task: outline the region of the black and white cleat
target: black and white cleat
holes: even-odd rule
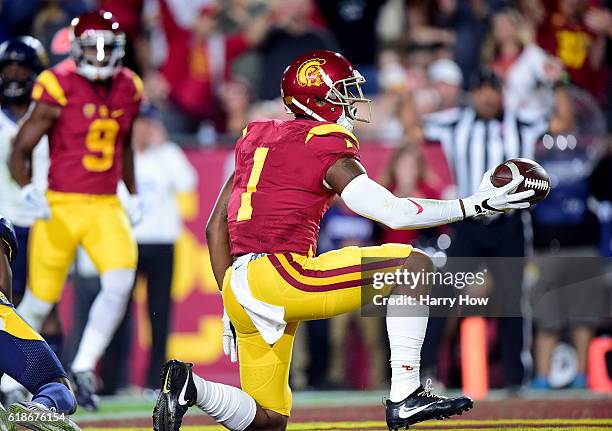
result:
[[[157,400],[153,413],[153,431],[178,431],[181,426],[183,417],[189,408],[195,404],[197,393],[192,374],[192,364],[188,364],[177,360],[170,360],[164,367],[161,377],[161,391]]]
[[[464,396],[453,398],[449,398],[435,394],[431,390],[431,382],[428,378],[424,389],[422,385],[403,400],[399,402],[386,401],[386,420],[389,430],[396,431],[400,429],[408,429],[409,425],[432,419],[442,419],[449,418],[454,415],[460,415],[464,412],[470,410],[473,406],[473,402],[471,398]]]

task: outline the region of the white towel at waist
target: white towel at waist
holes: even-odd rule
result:
[[[247,268],[250,261],[262,256],[261,254],[250,253],[245,255],[238,257],[233,264],[233,270],[230,282],[230,286],[237,300],[244,309],[263,338],[268,344],[272,345],[278,341],[284,332],[286,325],[284,318],[284,307],[270,304],[259,300],[253,297],[248,282],[248,273]]]

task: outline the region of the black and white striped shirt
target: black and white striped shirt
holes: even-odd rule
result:
[[[505,111],[500,118],[487,119],[479,118],[472,107],[460,107],[434,113],[424,116],[423,123],[424,132],[427,140],[441,142],[449,165],[453,172],[459,196],[469,196],[476,191],[482,179],[483,174],[488,170],[494,168],[505,160],[521,157],[534,159],[535,146],[540,137],[548,130],[548,118],[544,116],[528,120],[511,111]]]

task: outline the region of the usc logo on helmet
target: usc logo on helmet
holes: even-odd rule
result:
[[[325,64],[327,60],[319,58],[308,60],[301,64],[297,71],[297,81],[300,86],[320,86],[323,82],[321,71],[322,71],[321,66]]]

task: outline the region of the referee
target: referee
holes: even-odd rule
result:
[[[459,196],[469,196],[477,189],[484,173],[509,159],[520,157],[534,159],[535,146],[544,133],[563,133],[572,126],[573,118],[570,99],[564,87],[557,85],[551,88],[555,96],[555,106],[548,115],[530,116],[520,113],[504,110],[502,84],[498,76],[490,69],[482,68],[475,73],[470,82],[471,105],[438,112],[424,116],[421,129],[426,141],[440,141],[454,177]],[[524,257],[528,229],[518,212],[510,212],[491,219],[470,219],[452,226],[452,242],[448,252],[448,257],[493,258],[485,262],[494,285],[495,293],[491,300],[494,310],[492,315],[499,316],[498,323],[500,354],[507,387],[518,388],[523,382],[525,369],[521,356],[524,347],[523,324],[521,312],[523,259],[495,259],[499,257]],[[437,351],[444,323],[443,319],[433,319],[430,323],[429,346],[424,349],[423,366],[436,363]]]

